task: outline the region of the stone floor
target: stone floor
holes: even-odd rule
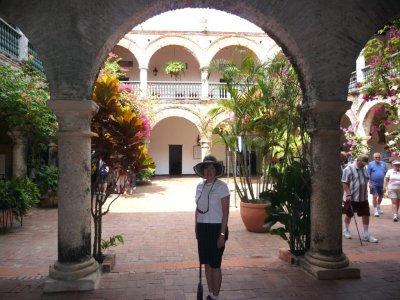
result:
[[[172,178],[156,177],[151,186],[139,186],[132,196],[123,196],[116,200],[104,220],[104,237],[116,234],[123,234],[126,243],[112,249],[116,254],[116,265],[111,273],[103,274],[98,289],[89,292],[42,294],[49,267],[57,258],[57,209],[33,209],[24,220],[22,228],[16,225],[7,233],[0,235],[0,299],[188,299],[195,299],[198,280],[198,267],[194,229],[194,187],[199,178],[192,177]],[[220,299],[400,299],[400,223],[392,222],[389,201],[384,199],[384,214],[378,218],[371,217],[370,232],[381,240],[376,244],[364,243],[361,247],[354,225],[350,225],[354,239],[343,241],[343,248],[353,265],[361,269],[361,279],[322,281],[316,280],[300,268],[277,259],[279,248],[286,248],[286,242],[274,235],[247,233],[240,219],[240,212],[231,198],[230,235],[223,261],[223,280]],[[231,180],[228,184],[233,188]]]

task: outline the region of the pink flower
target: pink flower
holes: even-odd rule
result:
[[[370,129],[370,133],[371,135],[375,133],[380,131],[379,127],[378,127],[374,124],[372,124]]]
[[[392,124],[391,122],[386,120],[384,123],[385,128],[386,127]]]

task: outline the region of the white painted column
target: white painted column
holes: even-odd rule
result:
[[[362,82],[364,81],[363,74],[363,70],[365,67],[365,57],[361,55],[357,58],[356,63],[356,81],[358,82]]]
[[[141,67],[139,68],[140,72],[140,96],[145,97],[147,96],[147,88],[148,68],[146,67]]]
[[[202,82],[201,89],[201,97],[202,99],[209,98],[209,86],[208,75],[208,71],[201,68],[201,84]]]
[[[58,100],[52,100],[47,102],[48,107],[56,114],[59,123],[58,136],[59,179],[58,198],[58,260],[50,268],[50,274],[44,288],[45,292],[92,290],[97,286],[100,276],[99,265],[93,258],[91,252],[91,188],[90,184],[91,166],[91,132],[90,128],[92,116],[97,109],[97,105],[92,101]]]
[[[203,161],[204,157],[210,154],[210,146],[211,144],[210,139],[209,139],[206,137],[201,137],[200,141],[201,149],[201,161]]]
[[[18,59],[19,61],[23,61],[28,60],[28,54],[29,56],[28,47],[29,41],[27,37],[17,28],[18,33],[22,35],[21,36],[19,40],[19,50]]]

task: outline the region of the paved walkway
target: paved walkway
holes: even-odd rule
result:
[[[193,193],[198,178],[193,177],[171,178],[157,177],[151,186],[139,187],[131,197],[121,197],[111,206],[111,211],[104,219],[104,237],[116,234],[123,234],[126,244],[114,247],[117,259],[116,265],[112,272],[103,275],[98,289],[89,292],[71,293],[43,294],[43,288],[49,268],[57,259],[57,209],[33,209],[25,219],[23,227],[15,226],[9,233],[0,235],[0,299],[147,299],[195,299],[198,279],[198,268],[193,219],[194,212]],[[383,206],[385,213],[378,218],[371,217],[371,233],[381,240],[378,244],[360,244],[352,223],[353,240],[344,240],[343,249],[354,265],[361,269],[362,279],[325,281],[318,281],[298,267],[284,262],[278,259],[278,249],[287,247],[286,242],[273,235],[248,233],[240,220],[240,213],[232,198],[231,214],[229,223],[230,235],[223,261],[223,281],[220,299],[390,299],[400,299],[400,223],[391,222],[390,204]],[[390,203],[386,199],[384,204]]]

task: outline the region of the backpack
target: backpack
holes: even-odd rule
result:
[[[108,167],[104,164],[100,167],[99,172],[101,176],[104,176],[108,174]]]

